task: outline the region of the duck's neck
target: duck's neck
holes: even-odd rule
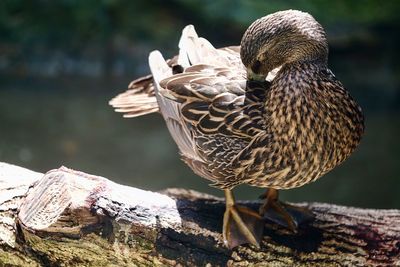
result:
[[[296,90],[303,87],[305,83],[309,83],[313,81],[316,76],[321,76],[321,73],[325,73],[327,69],[327,65],[323,62],[317,61],[299,61],[286,64],[271,71],[267,77],[267,80],[262,81],[248,80],[246,84],[246,103],[252,103],[256,102],[265,103],[268,99],[269,90],[273,87],[275,91],[284,90]]]
[[[272,81],[273,84],[279,82],[288,83],[289,86],[291,83],[306,82],[310,82],[314,80],[315,76],[320,76],[323,71],[324,73],[327,69],[327,65],[325,61],[315,60],[311,61],[307,60],[305,61],[299,61],[288,63],[282,66]],[[299,83],[296,87],[301,86]]]
[[[319,64],[314,62],[306,61],[304,62],[297,62],[283,65],[272,81],[269,87],[265,92],[264,107],[267,116],[271,112],[277,108],[283,108],[283,110],[293,102],[297,102],[302,101],[312,95],[314,90],[313,89],[317,80],[323,79],[327,72],[327,68],[325,64]],[[302,108],[302,105],[295,105],[296,108]]]

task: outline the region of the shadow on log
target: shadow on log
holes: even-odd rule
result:
[[[120,185],[104,178],[64,168],[50,171],[45,175],[4,163],[0,163],[0,265],[17,266],[203,266],[245,266],[252,265],[263,266],[400,266],[400,211],[363,209],[316,203],[296,205],[309,207],[316,216],[315,220],[301,226],[298,234],[293,234],[271,222],[266,222],[263,241],[259,250],[251,246],[242,246],[231,251],[223,246],[221,234],[223,213],[225,208],[223,199],[189,190],[170,189],[157,193]],[[260,204],[256,202],[242,202],[255,210]]]

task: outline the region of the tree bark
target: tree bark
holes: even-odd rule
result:
[[[107,179],[62,167],[43,174],[5,163],[0,163],[0,266],[211,266],[367,266],[400,266],[400,210],[363,209],[318,203],[295,204],[299,206],[307,206],[316,215],[314,220],[301,226],[297,234],[293,234],[271,222],[266,221],[263,240],[260,249],[247,245],[230,250],[224,247],[221,236],[222,220],[225,207],[223,199],[185,189],[168,189],[161,193],[151,192],[117,184]],[[259,202],[242,202],[255,210],[259,207]]]

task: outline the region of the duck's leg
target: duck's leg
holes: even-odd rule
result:
[[[264,225],[264,222],[261,216],[256,212],[246,207],[235,204],[235,200],[231,190],[225,188],[226,208],[224,215],[223,224],[223,239],[226,246],[231,249],[237,246],[248,243],[252,244],[258,248],[262,237]]]
[[[306,208],[296,207],[279,201],[278,196],[279,198],[278,190],[274,189],[268,189],[260,198],[264,199],[264,203],[260,206],[259,213],[262,216],[278,224],[287,228],[293,232],[297,232],[298,225],[306,221],[311,221],[314,217],[311,211]]]

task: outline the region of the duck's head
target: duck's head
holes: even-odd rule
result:
[[[259,19],[252,23],[243,36],[241,43],[240,55],[243,63],[247,69],[248,79],[255,80],[264,81],[267,75],[271,70],[289,63],[311,61],[320,64],[327,64],[328,50],[328,45],[324,29],[310,14],[295,10],[287,10],[274,13]]]

